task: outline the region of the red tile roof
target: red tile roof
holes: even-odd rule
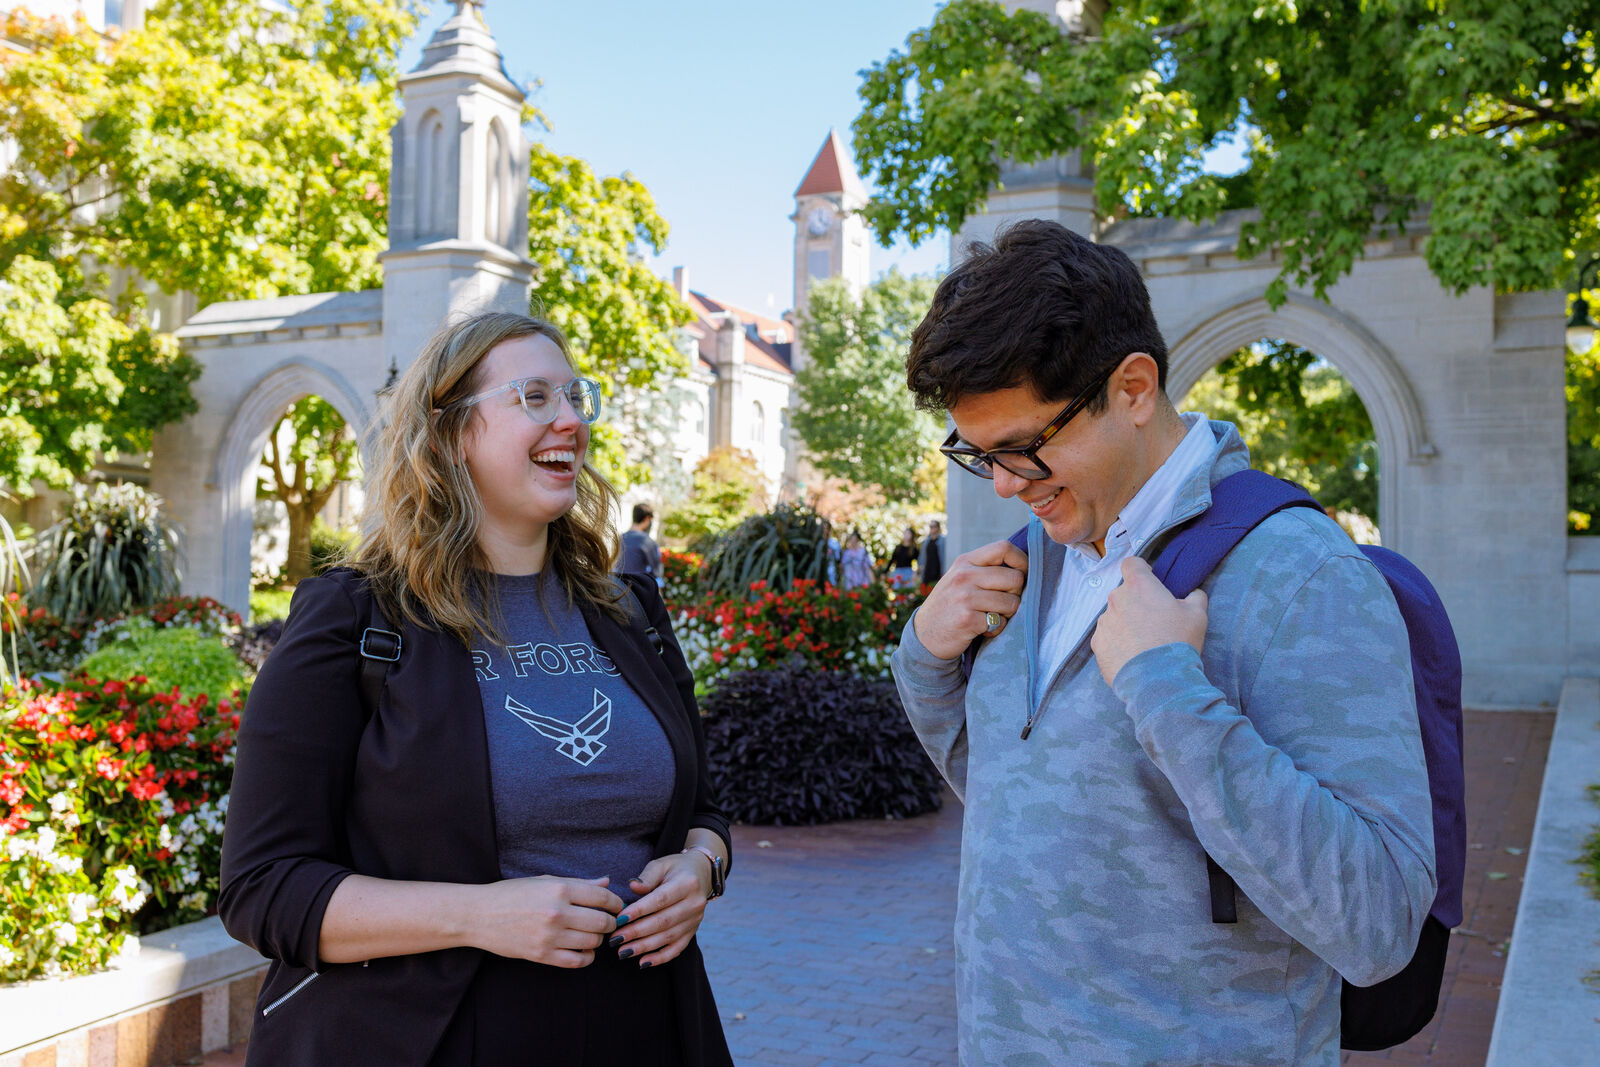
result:
[[[795,197],[832,193],[845,193],[865,199],[866,195],[864,186],[849,156],[835,130],[830,129],[829,133],[818,152],[802,182],[795,192]]]
[[[698,319],[690,328],[699,337],[701,362],[710,370],[714,353],[714,330],[709,320],[716,315],[732,312],[746,328],[754,324],[757,337],[751,338],[747,330],[745,346],[746,360],[749,365],[780,373],[792,373],[790,355],[794,332],[793,327],[785,321],[762,316],[744,309],[715,300],[702,293],[691,291],[684,297]]]

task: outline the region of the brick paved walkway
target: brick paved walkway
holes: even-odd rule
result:
[[[1467,712],[1465,750],[1469,847],[1464,885],[1464,922],[1452,936],[1439,1010],[1431,1024],[1407,1044],[1383,1053],[1345,1053],[1344,1062],[1354,1067],[1386,1061],[1440,1067],[1475,1067],[1485,1062],[1505,963],[1505,955],[1513,929],[1554,721],[1553,712]]]
[[[862,1064],[877,1067],[938,1067],[955,1063],[952,933],[961,808],[952,796],[939,814],[901,822],[861,822],[814,828],[736,827],[737,862],[728,896],[717,902],[700,938],[730,1044],[740,1067],[805,1067],[828,1064]],[[1468,713],[1466,727],[1469,848],[1463,926],[1452,940],[1440,1013],[1413,1042],[1384,1054],[1346,1054],[1344,1063],[1357,1067],[1382,1060],[1439,1067],[1477,1067],[1485,1059],[1554,720],[1553,713]],[[206,1057],[212,1067],[242,1063],[237,1050]]]
[[[736,1062],[746,1067],[835,1064],[930,1065],[955,1064],[950,936],[959,845],[959,804],[951,797],[941,814],[899,823],[857,823],[815,828],[736,827],[737,864],[728,895],[718,903],[700,938]],[[1441,1006],[1434,1022],[1412,1042],[1383,1054],[1345,1054],[1344,1062],[1357,1066],[1384,1060],[1437,1067],[1476,1067],[1485,1059],[1554,720],[1553,713],[1467,713],[1466,754],[1469,845],[1462,927],[1452,940]]]

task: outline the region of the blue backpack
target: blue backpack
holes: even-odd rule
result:
[[[1412,663],[1417,712],[1430,786],[1439,888],[1410,963],[1398,973],[1369,988],[1343,984],[1341,999],[1341,1046],[1347,1050],[1372,1051],[1399,1045],[1421,1031],[1436,1012],[1451,928],[1461,924],[1466,842],[1460,657],[1454,632],[1435,589],[1414,565],[1394,551],[1376,546],[1359,546],[1389,583],[1406,625]],[[1246,535],[1268,516],[1295,506],[1325,510],[1300,487],[1258,471],[1244,469],[1212,486],[1212,507],[1174,533],[1151,567],[1174,597],[1183,598],[1199,586]],[[1237,922],[1235,881],[1207,856],[1213,923]],[[1026,526],[1009,540],[1027,552]]]

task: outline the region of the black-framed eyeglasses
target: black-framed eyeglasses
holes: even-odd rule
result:
[[[565,396],[575,415],[586,424],[594,423],[601,413],[601,389],[598,382],[577,376],[558,388],[542,377],[529,377],[512,381],[501,386],[466,398],[459,402],[463,406],[471,406],[509,391],[515,391],[522,408],[531,420],[539,424],[547,424],[557,419],[561,397]]]
[[[1120,364],[1116,363],[1108,367],[1082,392],[1071,400],[1053,420],[1027,445],[985,451],[961,442],[958,430],[953,430],[940,447],[940,452],[974,475],[990,480],[994,477],[994,467],[998,466],[1025,480],[1042,480],[1052,477],[1053,472],[1036,454],[1085,407],[1093,400]]]

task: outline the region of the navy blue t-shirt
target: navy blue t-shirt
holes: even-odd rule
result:
[[[546,875],[592,878],[610,875],[610,889],[628,903],[636,898],[627,885],[655,855],[657,840],[668,811],[674,779],[673,754],[660,724],[603,651],[595,646],[578,608],[567,605],[558,583],[546,582],[542,604],[538,592],[541,577],[494,575],[506,644],[494,645],[479,636],[471,650],[485,718],[501,874],[507,878]]]

